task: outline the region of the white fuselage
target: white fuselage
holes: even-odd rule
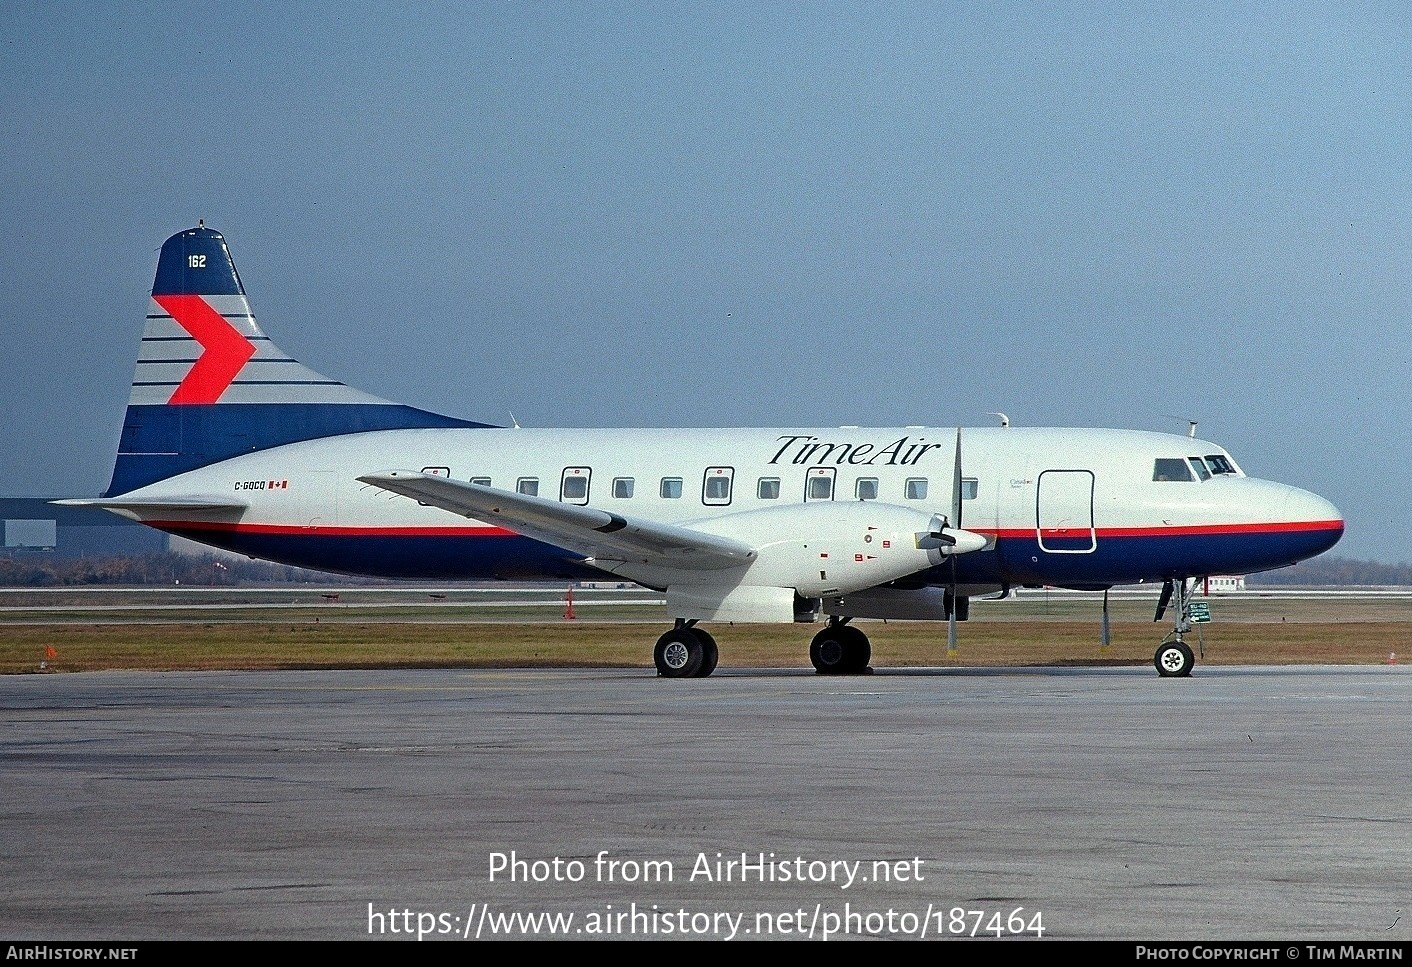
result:
[[[1285,565],[1306,555],[1310,541],[1333,543],[1343,526],[1335,507],[1298,488],[1246,477],[1222,448],[1204,440],[1159,433],[1100,429],[968,428],[960,431],[960,471],[955,428],[811,429],[419,429],[350,434],[291,444],[226,460],[143,488],[132,497],[223,495],[248,505],[241,514],[186,513],[148,522],[216,544],[301,564],[303,552],[272,552],[339,537],[349,557],[341,571],[469,578],[510,575],[483,566],[474,550],[457,555],[461,564],[409,570],[401,550],[454,538],[505,537],[506,530],[391,494],[356,480],[362,474],[395,469],[420,471],[671,524],[693,524],[766,508],[873,500],[951,518],[955,480],[961,480],[960,519],[949,523],[992,538],[988,548],[962,558],[968,582],[984,586],[1029,583],[1093,586],[1208,573],[1242,573]],[[358,538],[380,539],[360,557]]]

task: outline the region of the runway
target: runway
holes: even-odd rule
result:
[[[1259,667],[1201,667],[1190,680],[1158,680],[1149,669],[907,669],[842,680],[798,671],[724,670],[705,680],[664,680],[636,669],[205,673],[94,673],[0,677],[5,777],[0,935],[12,940],[317,939],[814,939],[988,937],[1139,940],[1329,940],[1406,942],[1412,929],[1412,761],[1406,753],[1412,682],[1408,667]]]

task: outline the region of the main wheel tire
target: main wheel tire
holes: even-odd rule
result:
[[[840,633],[846,626],[832,626],[827,626],[813,637],[810,646],[810,659],[817,673],[827,675],[842,674],[846,673],[849,650],[846,636]]]
[[[869,663],[871,656],[871,644],[866,634],[859,629],[850,625],[842,627],[839,631],[843,634],[846,652],[844,674],[861,674],[868,670]]]
[[[829,625],[815,635],[810,644],[810,660],[819,674],[839,675],[846,674],[860,674],[866,670],[871,656],[871,645],[866,635],[858,629],[845,625]]]
[[[1154,658],[1155,666],[1161,677],[1189,677],[1195,664],[1194,654],[1183,641],[1163,642],[1156,651]]]
[[[701,640],[692,629],[683,628],[670,630],[659,638],[654,649],[654,660],[659,676],[674,678],[687,678],[697,675],[702,664],[705,648]]]
[[[717,666],[719,655],[717,643],[712,635],[702,629],[694,627],[690,629],[702,645],[702,659],[701,664],[694,676],[703,678],[711,675]]]

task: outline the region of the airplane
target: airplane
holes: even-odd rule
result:
[[[1103,590],[1106,641],[1107,591],[1115,586],[1162,582],[1155,622],[1171,607],[1172,627],[1155,648],[1154,666],[1162,678],[1191,675],[1192,592],[1202,577],[1277,569],[1322,553],[1339,542],[1345,522],[1331,502],[1294,486],[1247,476],[1222,446],[1187,435],[1123,429],[1000,426],[573,429],[505,427],[446,416],[364,393],[288,357],[258,326],[225,238],[201,222],[168,238],[161,249],[111,482],[102,497],[59,500],[59,504],[100,507],[174,535],[259,559],[347,574],[406,579],[628,581],[663,593],[674,624],[655,643],[652,662],[662,678],[704,678],[717,668],[720,648],[701,622],[823,623],[808,645],[811,663],[821,675],[871,672],[871,643],[854,619],[946,620],[951,647],[973,597],[1003,597],[1020,587]]]

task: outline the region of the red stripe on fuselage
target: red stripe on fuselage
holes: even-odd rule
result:
[[[376,527],[242,523],[204,521],[150,520],[147,525],[164,530],[191,530],[276,535],[427,537],[487,537],[516,536],[516,531],[498,527],[428,527],[406,526]],[[1109,528],[1096,531],[1099,538],[1186,537],[1231,534],[1261,534],[1342,530],[1344,521],[1329,521],[1202,525],[1155,528]],[[978,533],[1002,538],[1025,539],[1035,536],[1035,529],[1003,529],[969,528]],[[1089,534],[1087,530],[1075,529],[1074,534]],[[1044,534],[1059,534],[1045,529]]]
[[[1341,520],[1300,522],[1264,522],[1237,524],[1188,525],[1164,527],[1125,527],[1098,528],[1095,532],[1099,538],[1134,538],[1180,536],[1201,536],[1305,532],[1342,531],[1346,524]],[[967,527],[978,533],[994,535],[998,538],[1029,538],[1036,533],[1036,528],[1016,528],[992,529]],[[1067,533],[1078,534],[1089,534],[1088,528],[1071,528]],[[1066,531],[1045,528],[1041,534],[1062,534]]]
[[[215,404],[256,350],[255,346],[218,313],[199,295],[173,295],[152,296],[166,312],[202,346],[203,352],[168,400],[169,405]]]

